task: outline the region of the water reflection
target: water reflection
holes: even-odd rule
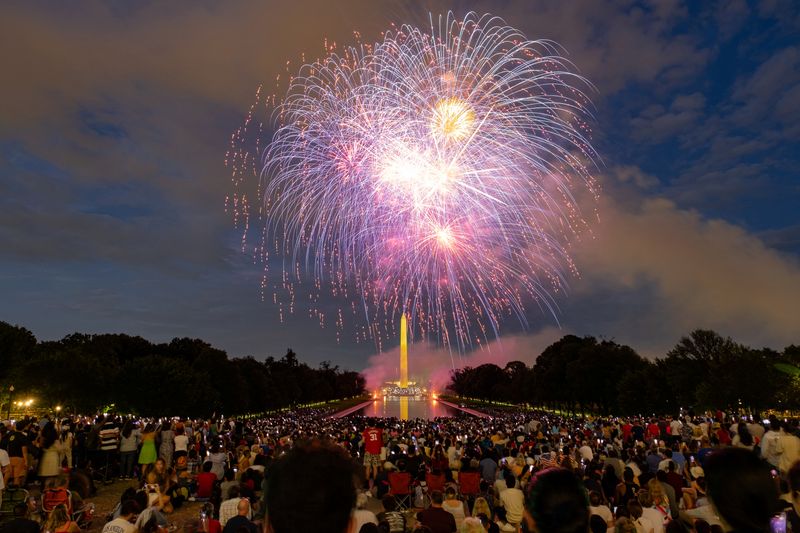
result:
[[[417,399],[406,397],[396,398],[380,397],[356,414],[365,416],[376,417],[389,417],[398,418],[404,420],[416,418],[431,419],[438,417],[444,417],[455,416],[453,410],[449,407],[436,400],[430,399]]]

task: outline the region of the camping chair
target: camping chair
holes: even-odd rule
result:
[[[459,487],[461,495],[467,498],[471,501],[480,493],[480,484],[481,478],[479,472],[466,472],[462,471],[459,475]]]
[[[412,480],[411,474],[404,472],[390,472],[388,476],[389,484],[390,486],[389,493],[396,497],[397,507],[400,511],[405,510],[411,507],[411,503],[412,492],[411,488]]]
[[[14,487],[8,486],[2,493],[2,502],[0,505],[0,523],[7,521],[13,520],[14,516],[14,508],[17,504],[26,502],[29,494],[26,489],[19,487]]]
[[[45,489],[42,494],[42,510],[49,515],[57,506],[62,505],[66,507],[68,515],[72,517],[72,505],[71,492],[63,487],[61,488],[53,488]]]
[[[42,494],[42,509],[47,516],[59,505],[64,505],[71,520],[77,523],[83,529],[87,529],[92,523],[95,507],[93,503],[85,503],[78,509],[73,509],[72,504],[72,493],[63,487],[46,489]]]

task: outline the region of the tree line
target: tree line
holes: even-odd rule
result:
[[[263,362],[251,357],[231,358],[223,351],[200,339],[176,338],[168,343],[155,344],[141,337],[122,334],[71,334],[58,341],[38,341],[28,329],[0,322],[0,400],[5,414],[10,396],[9,387],[13,384],[17,397],[35,396],[37,405],[52,407],[58,405],[68,412],[90,413],[113,406],[116,411],[147,416],[197,416],[253,414],[286,407],[360,395],[365,392],[365,380],[361,374],[324,362],[315,369],[300,361],[290,348],[280,360],[270,356]]]
[[[530,404],[555,409],[621,414],[678,414],[680,410],[729,409],[759,413],[769,409],[800,410],[800,380],[797,369],[800,364],[800,346],[790,345],[780,352],[767,348],[753,349],[708,330],[696,330],[681,339],[664,357],[653,360],[642,357],[631,347],[606,340],[568,335],[546,348],[530,367],[519,361],[509,362],[504,368],[491,364],[453,370],[449,390],[460,396]]]

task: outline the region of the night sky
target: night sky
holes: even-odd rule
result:
[[[418,345],[412,347],[411,367],[450,367],[451,362],[530,360],[545,346],[565,334],[592,335],[629,344],[646,356],[660,356],[693,328],[709,328],[746,344],[780,349],[800,339],[800,4],[792,1],[645,2],[545,1],[450,2],[298,1],[286,2],[3,2],[0,17],[0,320],[27,327],[40,339],[53,340],[75,331],[91,333],[123,332],[162,342],[185,336],[202,338],[236,356],[281,356],[289,345],[311,365],[326,359],[357,371],[365,368],[376,347],[346,337],[337,345],[335,327],[322,328],[302,310],[280,323],[276,306],[260,297],[261,266],[240,251],[239,237],[223,207],[231,182],[223,161],[231,133],[241,124],[260,83],[270,85],[291,59],[321,56],[325,38],[347,45],[356,29],[365,41],[376,41],[391,22],[425,24],[429,12],[492,12],[533,38],[552,39],[563,45],[581,73],[596,85],[594,142],[601,156],[599,222],[572,250],[581,276],[570,279],[570,294],[559,296],[559,320],[532,308],[529,332],[505,322],[503,340],[489,351],[461,355]],[[385,354],[371,358],[373,371],[391,367]]]

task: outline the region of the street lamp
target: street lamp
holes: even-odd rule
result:
[[[13,398],[14,387],[12,384],[9,388],[9,399],[7,411],[7,416],[6,418],[10,420],[11,407]]]

